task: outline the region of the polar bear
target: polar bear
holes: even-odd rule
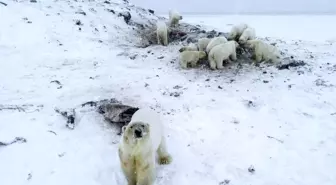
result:
[[[229,60],[230,58],[230,56],[233,61],[237,60],[236,52],[236,48],[240,45],[235,41],[228,41],[228,42],[221,44],[218,45],[211,49],[210,54],[209,52],[208,58],[210,66],[211,69],[215,70],[217,66],[217,69],[223,69],[223,61],[225,60]]]
[[[184,18],[175,10],[170,10],[169,13],[169,22],[171,27],[174,27],[180,23],[178,22]]]
[[[128,125],[123,127],[123,131],[121,140],[119,145],[118,152],[122,171],[128,181],[128,185],[152,185],[155,181],[156,172],[155,169],[156,164],[155,161],[156,157],[155,154],[159,155],[158,156],[158,164],[168,164],[172,162],[172,158],[167,151],[163,129],[159,114],[152,110],[148,109],[140,109],[134,113],[130,122]]]
[[[168,30],[165,22],[161,21],[158,21],[157,24],[157,31],[156,29],[157,35],[157,41],[159,45],[162,45],[167,46],[168,44]]]
[[[188,64],[190,63],[191,65],[191,67],[196,67],[197,64],[199,60],[204,58],[206,57],[206,53],[203,51],[182,51],[184,52],[180,53],[180,64],[183,69],[186,69]]]
[[[219,36],[221,37],[215,37],[212,39],[211,40],[208,44],[206,48],[206,52],[209,53],[211,49],[217,45],[222,44],[227,42],[227,39],[223,36]]]
[[[253,39],[255,40],[248,40],[244,46],[253,50],[253,57],[256,63],[257,62],[265,61],[268,62],[279,62],[279,61],[281,57],[279,50],[274,46],[266,43],[260,40],[259,40]]]
[[[206,48],[211,40],[210,38],[202,38],[198,40],[198,50],[201,51],[205,51],[206,49]]]
[[[196,44],[192,43],[191,42],[188,46],[184,46],[178,50],[180,51],[178,52],[189,51],[198,51],[198,48]]]
[[[238,41],[238,40],[245,29],[249,27],[248,25],[244,23],[239,23],[241,24],[234,25],[231,30],[228,37],[228,40],[233,40]]]
[[[250,27],[249,27],[245,29],[240,37],[238,42],[240,43],[238,44],[242,44],[246,43],[247,40],[252,40],[256,38],[256,33],[254,28]]]

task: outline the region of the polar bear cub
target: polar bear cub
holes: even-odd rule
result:
[[[232,27],[228,37],[228,40],[234,40],[238,41],[238,40],[244,31],[245,29],[249,27],[248,25],[244,23],[240,23],[240,24],[235,25]]]
[[[210,38],[202,38],[198,40],[198,50],[201,51],[205,51],[206,49],[206,48],[211,40]]]
[[[222,44],[227,42],[227,39],[223,36],[219,37],[215,37],[212,39],[211,40],[208,44],[206,48],[206,52],[209,53],[211,49],[217,45]]]
[[[191,67],[196,67],[197,64],[199,60],[204,58],[206,57],[206,53],[203,51],[182,51],[184,52],[180,53],[180,64],[183,69],[186,69],[188,64],[190,63],[191,65]]]
[[[255,62],[268,61],[274,62],[278,62],[281,57],[279,50],[274,46],[266,43],[260,40],[253,39],[255,40],[248,40],[245,45],[248,48],[253,49],[253,56],[255,60]]]
[[[159,45],[162,45],[167,46],[168,44],[168,30],[165,22],[161,21],[158,21],[157,24],[157,31],[156,29],[157,35],[157,41]]]
[[[169,22],[171,27],[174,27],[180,23],[178,22],[184,18],[175,10],[170,10],[169,13]]]
[[[196,44],[192,43],[191,42],[188,46],[184,46],[178,50],[180,51],[178,52],[189,51],[198,51],[198,48]]]
[[[217,66],[217,69],[223,69],[223,61],[225,60],[229,60],[230,58],[230,56],[233,61],[237,60],[236,52],[236,48],[240,45],[235,41],[229,41],[223,44],[220,44],[211,49],[210,54],[209,52],[208,58],[210,66],[211,69],[215,70]]]
[[[252,40],[256,38],[256,33],[254,28],[250,27],[249,27],[245,29],[240,37],[238,42],[240,43],[238,44],[242,44],[246,43],[247,40]]]
[[[167,151],[166,146],[162,123],[161,122],[160,117],[155,111],[148,109],[140,109],[135,112],[129,124],[123,127],[123,131],[121,140],[119,145],[118,152],[122,171],[125,176],[127,180],[129,185],[151,185],[154,183],[156,174],[155,169],[155,154],[159,155],[158,156],[158,160],[159,164],[167,164],[171,163],[172,159],[170,155]]]

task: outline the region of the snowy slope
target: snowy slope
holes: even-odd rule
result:
[[[336,181],[336,99],[335,95],[336,41],[312,40],[308,37],[302,40],[269,38],[270,42],[277,42],[280,49],[297,58],[305,61],[308,65],[293,70],[278,70],[273,67],[258,68],[244,65],[242,69],[228,69],[221,71],[213,71],[201,68],[186,70],[181,70],[178,64],[178,46],[151,46],[145,49],[132,47],[138,40],[131,26],[127,25],[122,17],[105,10],[108,8],[117,11],[127,10],[123,1],[108,4],[101,2],[51,1],[32,3],[26,1],[18,3],[10,1],[7,6],[0,5],[0,105],[14,105],[26,107],[26,113],[13,110],[0,110],[0,142],[9,141],[16,137],[27,138],[27,143],[18,143],[8,146],[0,146],[0,185],[23,185],[27,184],[42,185],[62,184],[105,185],[126,184],[120,169],[117,155],[118,131],[110,127],[99,114],[93,111],[84,110],[80,113],[77,127],[73,130],[66,129],[64,118],[54,112],[54,107],[71,108],[87,101],[111,98],[116,98],[126,104],[141,107],[152,107],[162,114],[165,125],[169,150],[174,158],[173,164],[166,166],[159,166],[156,184],[171,185],[225,184],[224,179],[235,185],[316,185],[334,185]],[[134,16],[139,9],[129,7],[133,20],[158,19],[147,13],[143,18]],[[224,18],[222,21],[213,21],[212,26],[217,28],[226,23]],[[62,89],[50,81],[57,80],[62,83]],[[282,31],[280,25],[273,30],[280,35]],[[252,175],[248,169],[252,164],[256,169]],[[78,27],[75,23],[78,18],[84,24]],[[258,31],[264,28],[251,23]],[[75,12],[82,11],[86,12],[86,16]],[[189,22],[201,19],[197,17]]]

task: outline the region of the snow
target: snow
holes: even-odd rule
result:
[[[272,66],[262,69],[254,67],[240,69],[217,71],[201,68],[182,70],[177,63],[179,45],[153,46],[144,49],[131,47],[130,43],[137,39],[133,37],[123,19],[103,10],[111,5],[93,2],[48,1],[39,3],[19,2],[6,2],[9,6],[0,6],[0,105],[26,105],[26,112],[0,110],[0,141],[5,142],[17,137],[27,138],[27,143],[17,143],[7,146],[0,146],[0,184],[20,185],[31,184],[38,185],[69,184],[98,185],[127,184],[120,169],[117,155],[118,131],[110,126],[98,113],[87,109],[79,113],[77,127],[73,131],[65,127],[66,120],[54,111],[54,107],[73,108],[87,101],[116,98],[125,104],[141,107],[152,107],[161,113],[166,129],[168,150],[173,157],[173,163],[166,166],[158,166],[156,185],[181,184],[218,184],[226,179],[236,185],[267,185],[271,184],[288,185],[334,185],[336,181],[336,114],[335,80],[336,62],[335,26],[330,24],[333,16],[184,16],[184,21],[201,24],[224,31],[230,30],[228,24],[244,21],[255,27],[259,37],[270,37],[270,41],[277,42],[280,49],[310,64],[296,70],[278,70]],[[83,24],[81,32],[75,24],[75,19],[80,19]],[[138,54],[134,60],[119,53]],[[62,88],[58,89],[53,80],[62,82]],[[79,9],[84,10],[88,15],[75,14]],[[252,175],[248,169],[252,164],[256,169]],[[142,19],[136,16],[131,19]]]

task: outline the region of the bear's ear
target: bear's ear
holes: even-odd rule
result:
[[[126,126],[123,126],[122,129],[122,133],[124,133],[126,129]]]

